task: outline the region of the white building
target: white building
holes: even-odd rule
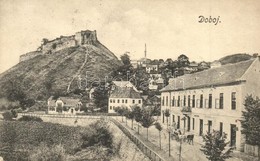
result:
[[[113,81],[114,85],[111,90],[108,102],[108,113],[115,113],[114,109],[117,107],[126,107],[130,109],[132,106],[137,105],[141,107],[142,107],[142,98],[140,94],[135,87],[131,83],[126,81],[122,81],[120,84],[119,81]]]
[[[80,108],[82,107],[82,103],[81,103],[80,99],[78,99],[67,97],[60,97],[57,99],[53,99],[53,97],[50,97],[48,100],[47,105],[48,103],[48,114],[71,114],[75,115],[76,113],[80,113]]]
[[[241,62],[234,64],[225,65],[220,67],[213,68],[208,70],[171,79],[168,85],[161,90],[161,102],[162,122],[166,123],[166,117],[163,115],[166,109],[170,109],[170,115],[169,119],[170,124],[175,124],[176,126],[184,131],[190,131],[199,136],[208,132],[210,132],[214,129],[227,133],[227,137],[231,145],[236,147],[237,151],[243,149],[244,138],[241,134],[241,123],[244,99],[247,95],[260,96],[260,58]]]

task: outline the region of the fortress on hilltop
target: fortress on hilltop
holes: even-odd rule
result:
[[[20,62],[33,58],[39,55],[46,54],[51,54],[55,52],[66,48],[79,46],[88,45],[102,45],[105,49],[106,47],[99,43],[97,39],[96,30],[93,31],[87,30],[84,31],[81,31],[76,33],[75,35],[69,36],[60,36],[60,37],[50,41],[46,39],[43,39],[43,42],[39,48],[35,51],[29,52],[20,56]]]

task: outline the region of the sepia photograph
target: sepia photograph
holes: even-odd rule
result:
[[[260,1],[254,0],[129,0],[0,0],[0,161],[260,161],[260,13]]]

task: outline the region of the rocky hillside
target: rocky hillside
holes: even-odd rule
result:
[[[104,80],[109,73],[118,67],[121,63],[114,54],[97,40],[95,42],[78,44],[62,47],[60,43],[59,46],[60,50],[52,50],[51,52],[38,54],[33,57],[27,58],[22,61],[10,69],[0,75],[0,97],[4,97],[7,91],[13,88],[17,88],[21,89],[30,97],[35,99],[38,98],[43,98],[45,99],[50,95],[56,92],[63,93],[69,92],[77,89],[81,84],[81,89],[86,88],[86,75],[87,79],[88,85],[95,80]],[[84,41],[86,42],[87,37],[84,37]]]

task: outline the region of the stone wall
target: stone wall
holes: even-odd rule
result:
[[[23,61],[30,59],[38,55],[43,54],[50,54],[55,52],[66,48],[84,45],[98,45],[98,47],[102,47],[103,51],[105,49],[110,55],[112,59],[114,56],[109,50],[102,45],[99,45],[97,38],[96,31],[95,29],[94,31],[86,30],[84,31],[81,31],[76,33],[75,35],[69,36],[60,36],[60,37],[50,41],[48,41],[44,44],[41,45],[37,51],[30,52],[26,54],[20,56],[20,62]]]
[[[76,46],[76,42],[74,34],[73,36],[62,36],[46,43],[47,44],[42,45],[42,52],[45,54],[51,53],[67,48]]]

